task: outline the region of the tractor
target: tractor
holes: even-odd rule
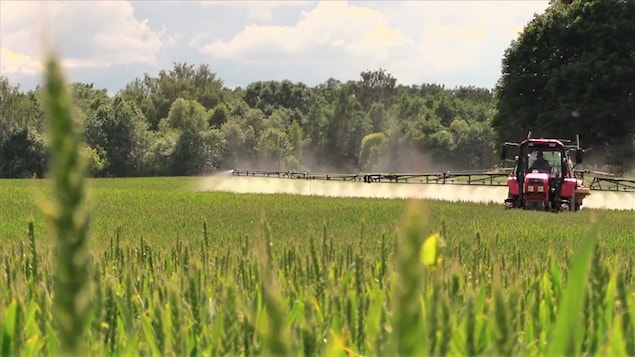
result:
[[[531,138],[531,131],[527,137],[519,143],[511,142],[506,142],[501,145],[501,160],[507,160],[507,148],[513,148],[517,153],[514,159],[515,164],[507,179],[508,191],[508,196],[504,201],[505,208],[510,209],[515,208],[556,212],[576,211],[581,210],[583,199],[590,194],[590,188],[583,185],[582,181],[575,177],[570,152],[574,153],[575,164],[580,164],[583,159],[584,149],[580,148],[578,137],[576,145],[570,144],[571,140],[547,138]]]

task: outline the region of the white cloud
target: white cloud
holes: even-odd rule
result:
[[[412,45],[412,41],[400,31],[389,28],[385,19],[379,11],[341,1],[322,1],[312,11],[304,13],[299,22],[294,26],[271,26],[249,25],[229,41],[217,40],[202,47],[200,51],[213,57],[251,63],[261,63],[274,60],[284,62],[288,61],[319,62],[337,57],[346,60],[356,60],[369,57],[381,59],[388,58],[390,48]]]
[[[548,0],[462,1],[358,1],[326,0],[320,2],[283,0],[271,1],[163,1],[154,3],[119,1],[68,1],[62,2],[0,1],[0,73],[31,83],[41,68],[40,57],[43,34],[57,45],[69,69],[76,68],[77,81],[87,80],[112,85],[111,90],[119,89],[120,84],[144,73],[169,68],[174,61],[209,64],[227,84],[244,85],[253,81],[285,78],[313,85],[332,77],[342,80],[356,79],[361,71],[382,67],[404,84],[427,83],[493,85],[500,75],[500,62],[505,50],[536,12],[540,13],[548,7]]]
[[[257,22],[264,22],[272,19],[273,13],[274,10],[281,7],[297,7],[304,6],[311,1],[295,0],[244,0],[240,1],[232,0],[204,0],[200,2],[206,6],[210,6],[220,8],[236,8],[246,11],[246,20]]]
[[[43,51],[42,44],[49,43],[60,52],[65,59],[65,65],[71,68],[93,68],[124,64],[153,64],[156,60],[156,56],[162,45],[162,33],[151,29],[147,20],[139,20],[135,18],[132,5],[127,1],[67,2],[26,2],[10,1],[1,3],[0,41],[2,45],[2,72],[30,72],[37,67],[32,64],[38,62]]]
[[[42,69],[42,64],[31,57],[21,53],[16,53],[5,47],[0,47],[0,73],[12,73],[35,74],[39,73]]]
[[[547,0],[535,1],[437,1],[405,2],[401,11],[417,16],[403,19],[412,32],[419,33],[416,49],[393,62],[394,74],[398,78],[418,77],[419,81],[438,76],[438,72],[448,76],[453,73],[488,70],[494,72],[500,71],[500,63],[505,49],[531,19],[533,13],[541,13],[549,5]]]
[[[531,1],[417,1],[368,3],[371,8],[352,2],[325,0],[312,10],[304,13],[295,26],[249,25],[230,39],[225,41],[219,39],[200,46],[201,52],[213,58],[223,59],[252,64],[285,63],[319,64],[330,63],[345,67],[352,72],[381,66],[401,80],[419,82],[442,73],[448,74],[471,70],[478,71],[487,66],[493,71],[498,69],[505,48],[531,18],[534,12],[542,12],[548,5],[548,0]]]

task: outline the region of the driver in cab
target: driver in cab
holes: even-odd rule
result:
[[[544,159],[542,151],[538,151],[536,156],[537,156],[536,160],[533,163],[530,168],[530,171],[537,170],[540,172],[550,172],[551,167],[550,166],[547,160]]]

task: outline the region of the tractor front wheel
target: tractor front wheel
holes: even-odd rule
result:
[[[519,207],[518,198],[518,196],[514,196],[510,195],[506,200],[505,198],[504,205],[505,209],[511,209]]]

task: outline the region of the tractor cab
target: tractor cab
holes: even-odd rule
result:
[[[534,151],[529,153],[527,162],[529,166],[529,173],[546,173],[552,175],[557,175],[561,172],[559,169],[559,164],[562,160],[560,151],[555,151],[545,150],[545,148],[536,148]]]
[[[576,179],[573,174],[573,165],[568,152],[575,149],[575,163],[582,163],[582,151],[579,146],[567,145],[568,141],[560,139],[532,139],[528,138],[519,143],[504,143],[501,149],[501,158],[505,160],[507,147],[515,147],[518,153],[515,157],[515,166],[508,178],[508,196],[504,203],[506,208],[517,208],[552,211],[560,211],[579,210],[582,204],[582,199],[590,193],[587,187],[582,186],[582,182]]]

